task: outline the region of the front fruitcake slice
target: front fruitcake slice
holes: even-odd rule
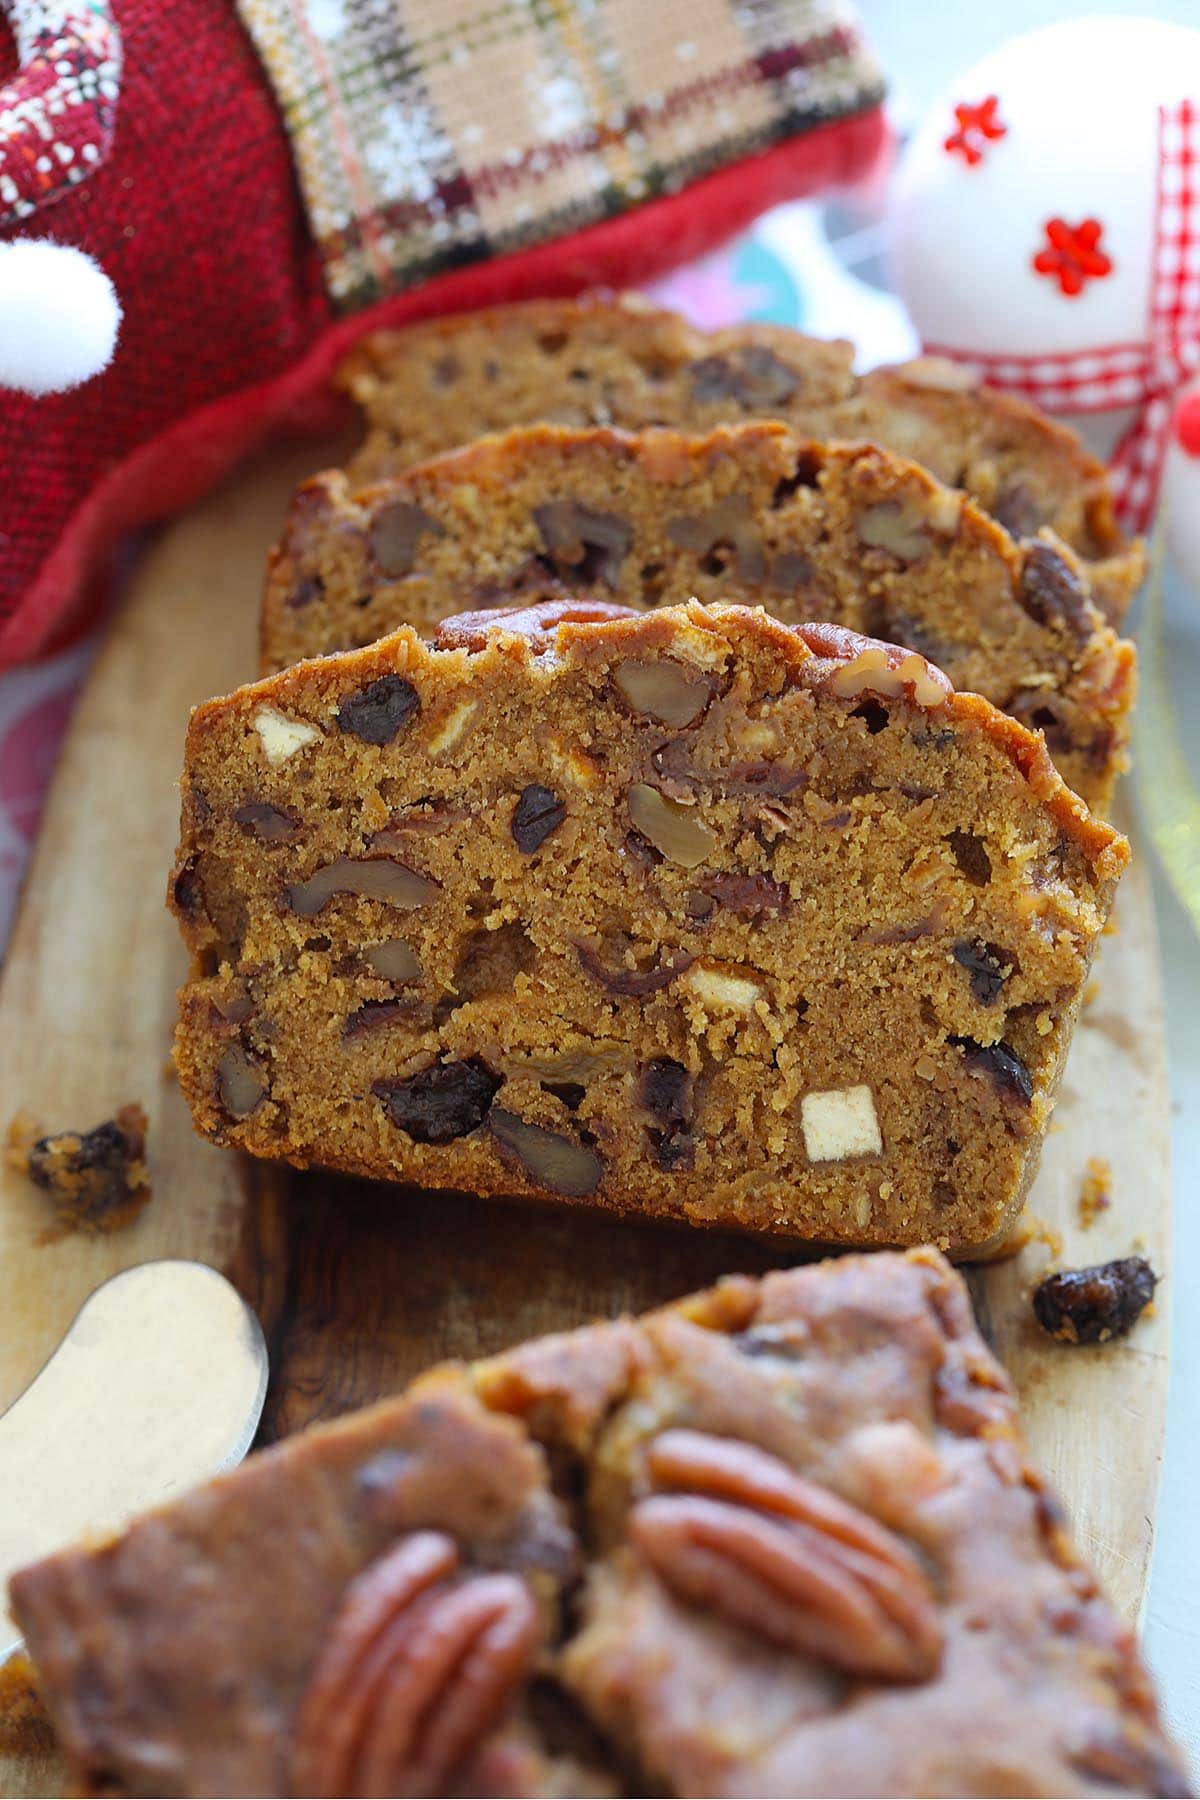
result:
[[[258,1155],[484,1195],[527,1195],[844,1244],[935,1242],[961,1253],[992,1242],[1012,1222],[1035,1167],[1081,991],[1128,846],[1061,784],[1041,741],[913,653],[828,626],[783,627],[760,611],[692,605],[649,614],[567,601],[449,621],[432,645],[405,629],[367,649],[306,663],[196,710],[190,725],[174,906],[194,957],[176,1046],[179,1074],[200,1131]]]
[[[53,1721],[87,1793],[114,1795],[361,1795],[1060,1796],[1187,1795],[1185,1767],[1162,1725],[1132,1630],[1118,1620],[1072,1545],[1058,1504],[1027,1456],[1011,1384],[978,1335],[964,1284],[935,1252],[918,1249],[733,1278],[665,1309],[530,1341],[485,1362],[434,1369],[401,1397],[291,1438],[99,1544],[70,1548],[18,1573],[11,1593]]]
[[[1097,810],[1107,812],[1116,775],[1125,765],[1134,682],[1134,646],[1117,638],[1098,610],[1074,552],[1050,537],[1019,544],[969,499],[939,484],[924,469],[875,447],[852,449],[806,442],[777,424],[748,424],[694,437],[673,432],[572,431],[542,426],[489,438],[357,495],[339,472],[316,477],[296,493],[283,542],[272,557],[263,610],[263,672],[318,654],[365,644],[406,623],[430,635],[440,620],[464,607],[585,592],[642,609],[687,600],[756,602],[784,622],[830,621],[918,650],[944,669],[958,689],[978,692],[1044,735],[1061,774]]]
[[[803,436],[882,445],[924,465],[941,480],[966,490],[1016,537],[1033,537],[1048,525],[1088,563],[1095,591],[1112,618],[1120,618],[1144,570],[1141,546],[1124,538],[1115,516],[1107,468],[1084,448],[1077,433],[1018,397],[984,386],[970,368],[932,356],[856,374],[851,343],[810,338],[787,327],[756,322],[705,332],[635,296],[547,299],[456,315],[370,335],[354,347],[337,378],[362,408],[369,434],[347,469],[356,488],[488,433],[545,420],[577,427],[608,425],[634,430],[661,424],[696,432],[753,419],[780,419]]]

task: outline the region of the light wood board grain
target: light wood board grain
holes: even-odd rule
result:
[[[29,1109],[52,1129],[93,1125],[131,1098],[147,1106],[155,1200],[132,1229],[107,1237],[41,1242],[46,1199],[9,1171],[0,1171],[0,1410],[11,1402],[46,1360],[85,1296],[118,1268],[159,1256],[196,1256],[226,1270],[260,1312],[274,1370],[263,1431],[268,1439],[381,1394],[443,1354],[476,1354],[530,1334],[670,1298],[733,1268],[755,1269],[788,1259],[788,1251],[731,1238],[391,1189],[250,1165],[197,1139],[166,1064],[184,955],[162,901],[177,831],[177,782],[188,706],[234,685],[250,671],[263,555],[276,532],[291,485],[326,459],[311,443],[275,450],[166,530],[146,552],[82,696],[60,761],[0,991],[0,1110]],[[1094,1262],[1139,1247],[1165,1272],[1169,1241],[1169,1124],[1160,979],[1153,912],[1145,870],[1135,861],[1098,963],[1099,992],[1083,1017],[1030,1212],[1061,1238],[1064,1263]],[[1145,1590],[1164,1425],[1169,1291],[1125,1343],[1068,1350],[1037,1334],[1027,1297],[1050,1253],[1036,1238],[1017,1259],[971,1273],[980,1320],[1021,1387],[1033,1450],[1068,1503],[1077,1535],[1122,1613],[1135,1618]],[[64,1775],[52,1752],[0,1756],[0,1793],[61,1793]],[[1114,1204],[1089,1230],[1079,1222],[1079,1188],[1090,1156],[1112,1163]]]

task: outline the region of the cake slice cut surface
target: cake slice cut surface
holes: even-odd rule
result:
[[[542,420],[577,426],[673,425],[693,432],[747,419],[778,418],[806,437],[881,444],[925,466],[943,481],[967,490],[1016,537],[1032,537],[1048,525],[1091,564],[1095,591],[1113,618],[1119,618],[1144,571],[1141,547],[1126,540],[1116,521],[1105,465],[1085,450],[1077,434],[1017,397],[982,386],[969,368],[930,356],[856,375],[851,343],[810,338],[787,327],[752,322],[707,333],[635,296],[530,302],[434,320],[405,330],[372,333],[346,358],[338,379],[363,409],[369,433],[349,469],[358,487],[487,433]]]
[[[433,646],[406,630],[361,651],[309,662],[196,710],[189,731],[180,854],[171,895],[193,958],[176,1045],[180,1078],[200,1131],[258,1155],[477,1194],[527,1196],[853,1245],[934,1241],[960,1254],[993,1242],[1011,1223],[1033,1175],[1085,978],[1128,846],[1063,786],[1038,739],[912,653],[827,626],[785,628],[760,611],[692,605],[641,615],[588,602],[450,621]]]
[[[661,1311],[536,1340],[482,1364],[444,1367],[418,1380],[405,1396],[283,1443],[99,1546],[69,1550],[18,1574],[11,1593],[54,1723],[89,1792],[142,1795],[1187,1795],[1184,1764],[1163,1730],[1132,1632],[1115,1618],[1071,1544],[1061,1509],[1027,1459],[1010,1384],[975,1332],[965,1287],[935,1252],[919,1249],[737,1278]]]
[[[1090,595],[1085,565],[1053,535],[1020,544],[972,501],[940,484],[923,469],[879,448],[837,448],[799,439],[780,424],[749,424],[696,436],[660,430],[636,435],[541,426],[484,440],[360,494],[338,471],[318,476],[297,490],[281,545],[272,554],[262,616],[262,665],[268,672],[306,657],[368,643],[404,623],[428,635],[468,597],[478,606],[584,592],[641,609],[688,600],[758,602],[782,622],[829,621],[921,651],[945,669],[958,688],[983,694],[1033,729],[1042,729],[1063,778],[1097,810],[1106,811],[1125,760],[1136,667],[1133,646],[1115,636]]]

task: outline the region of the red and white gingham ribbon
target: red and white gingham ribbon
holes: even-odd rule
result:
[[[1200,102],[1186,100],[1158,109],[1159,127],[1148,340],[1075,352],[1020,356],[980,355],[945,346],[927,345],[927,351],[972,364],[987,382],[1028,398],[1051,412],[1100,413],[1134,406],[1138,413],[1114,451],[1110,464],[1116,507],[1129,530],[1145,531],[1154,515],[1175,396],[1200,367]]]

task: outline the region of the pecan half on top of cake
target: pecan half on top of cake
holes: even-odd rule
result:
[[[370,642],[405,623],[430,636],[444,617],[463,608],[584,595],[646,609],[688,601],[759,603],[782,622],[829,621],[914,649],[940,665],[958,689],[978,692],[1044,736],[1063,778],[1096,810],[1107,811],[1116,777],[1125,766],[1135,674],[1134,646],[1116,635],[1095,602],[1084,563],[1052,532],[1020,544],[969,498],[940,484],[926,470],[876,446],[851,448],[802,440],[779,424],[747,424],[692,437],[672,431],[574,431],[543,425],[486,439],[360,493],[340,471],[315,477],[296,492],[282,541],[272,554],[262,609],[263,671]]]
[[[189,734],[174,907],[194,957],[176,1046],[180,1079],[200,1131],[258,1155],[486,1195],[529,1195],[822,1241],[879,1245],[933,1240],[959,1254],[990,1242],[1009,1227],[1032,1176],[1091,956],[1129,850],[1062,785],[1039,739],[913,653],[826,625],[786,628],[759,611],[691,605],[642,615],[587,599],[463,617],[444,625],[434,646],[406,630],[361,651],[311,661],[196,710]]]
[[[1132,1632],[1115,1618],[1073,1550],[1059,1509],[1026,1458],[1010,1383],[975,1332],[965,1287],[934,1251],[844,1260],[725,1283],[662,1311],[534,1341],[480,1365],[435,1370],[400,1398],[289,1440],[99,1546],[65,1552],[17,1575],[12,1596],[55,1724],[89,1790],[140,1795],[1186,1795],[1184,1766],[1163,1731]]]
[[[361,406],[369,432],[349,471],[358,488],[489,432],[545,420],[572,426],[609,425],[627,429],[664,424],[695,432],[751,419],[778,418],[805,437],[877,444],[920,463],[942,481],[965,489],[1016,538],[1034,537],[1047,525],[1089,563],[1093,586],[1113,618],[1119,617],[1144,571],[1141,547],[1124,539],[1116,521],[1106,467],[1085,449],[1076,433],[1019,398],[984,386],[969,368],[930,356],[856,375],[851,343],[810,338],[785,327],[752,322],[706,333],[637,296],[530,301],[369,335],[356,346],[339,370],[339,382]]]

